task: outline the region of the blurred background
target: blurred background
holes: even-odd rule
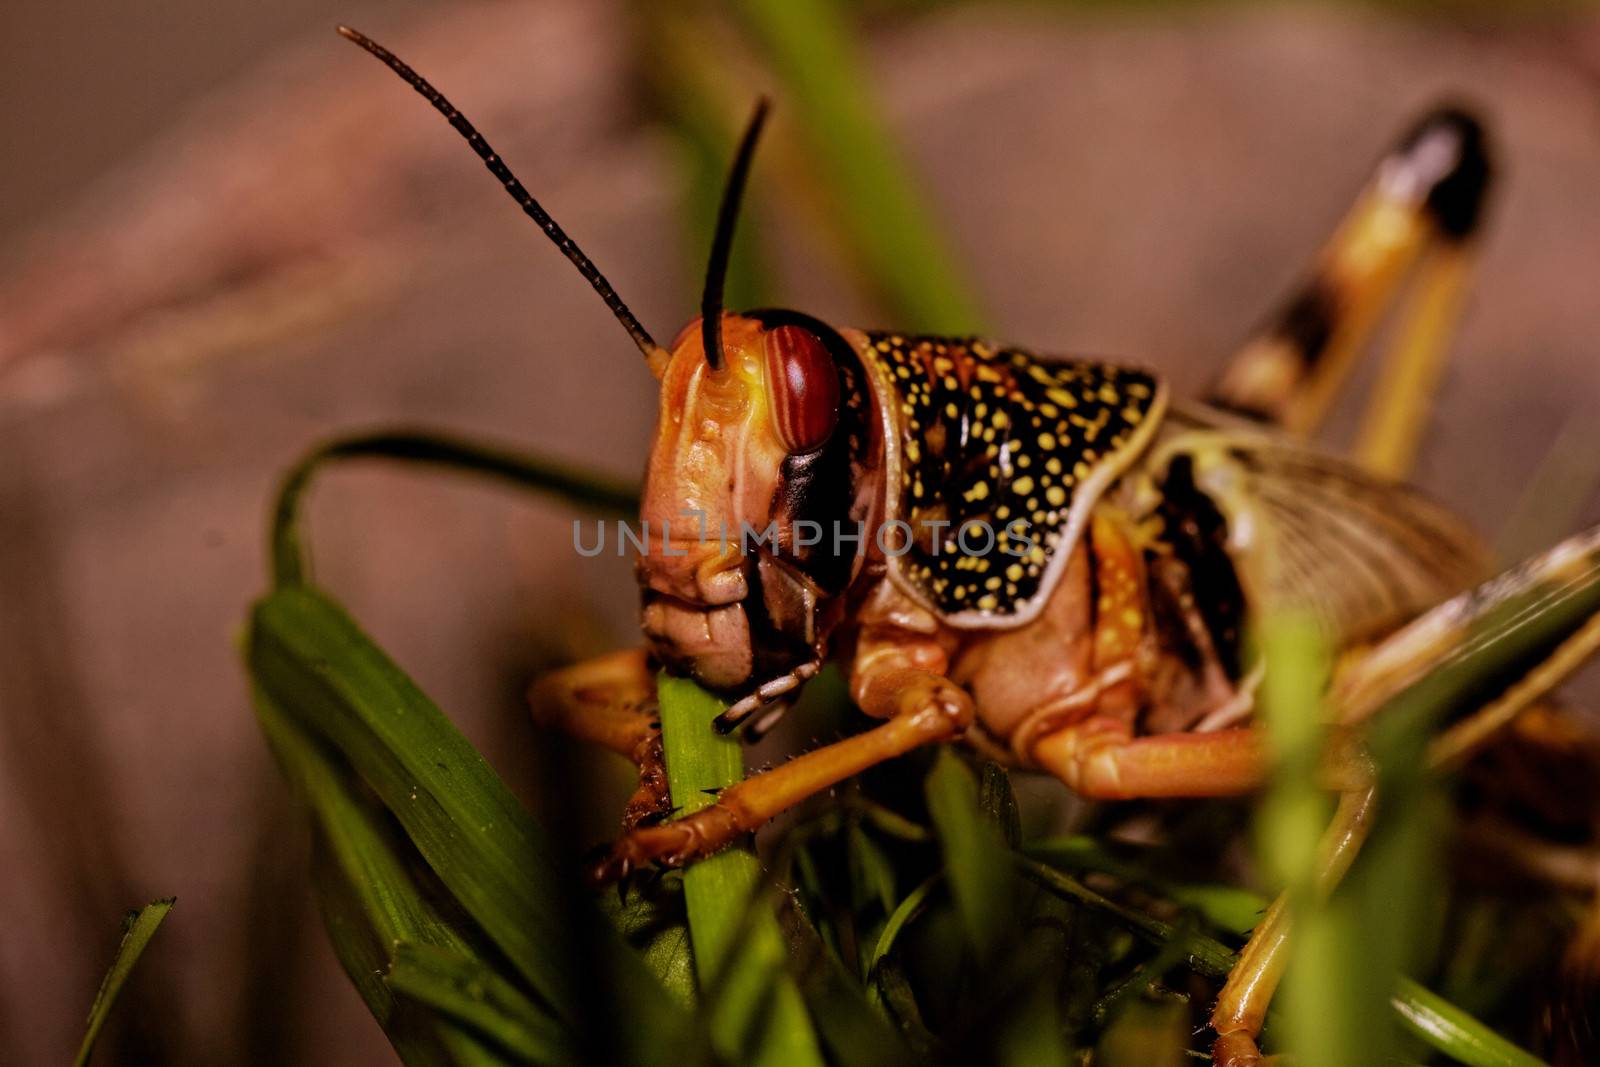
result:
[[[258,737],[233,642],[250,601],[264,586],[265,511],[279,474],[305,449],[337,432],[399,424],[455,430],[630,478],[640,472],[654,412],[652,381],[600,302],[501,195],[435,113],[332,30],[346,20],[393,48],[456,100],[586,249],[659,338],[669,339],[696,306],[707,220],[732,138],[757,91],[775,95],[776,125],[756,169],[731,303],[784,302],[844,325],[990,330],[1026,346],[1146,362],[1196,390],[1300,274],[1383,150],[1419,110],[1444,97],[1470,102],[1493,126],[1500,177],[1478,275],[1418,479],[1515,553],[1598,514],[1584,469],[1600,382],[1600,18],[1575,5],[1171,5],[1149,2],[753,2],[654,4],[585,0],[482,3],[52,4],[21,0],[0,17],[0,681],[0,1054],[9,1063],[60,1063],[71,1054],[126,908],[172,893],[179,902],[100,1045],[100,1062],[388,1062],[392,1054],[326,947],[305,880],[306,832]],[[458,479],[361,465],[327,476],[311,515],[320,576],[513,782],[530,789],[532,735],[520,691],[541,665],[635,640],[629,561],[574,557],[570,511]],[[1348,403],[1329,440],[1348,436],[1358,407]]]

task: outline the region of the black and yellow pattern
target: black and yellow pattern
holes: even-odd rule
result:
[[[1141,370],[1090,361],[1048,361],[1024,351],[973,338],[926,337],[868,333],[868,354],[898,397],[899,461],[895,517],[911,527],[911,546],[890,562],[898,576],[950,622],[980,626],[1016,625],[1034,616],[1060,570],[1051,563],[1069,552],[1095,499],[1138,453],[1160,415],[1165,392],[1157,378]]]

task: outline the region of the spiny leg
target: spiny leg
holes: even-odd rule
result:
[[[873,729],[800,756],[724,789],[715,803],[688,816],[658,825],[636,827],[619,841],[608,858],[593,869],[593,880],[604,883],[626,877],[631,871],[652,862],[676,867],[717,851],[801,801],[871,767],[927,744],[953,739],[963,733],[973,720],[973,702],[966,692],[943,676],[945,653],[926,636],[904,635],[903,643],[885,635],[878,641],[864,634],[852,679],[852,693],[863,712],[888,720]]]
[[[670,805],[659,721],[655,713],[655,679],[644,649],[631,649],[608,654],[548,673],[535,682],[528,693],[532,717],[539,726],[556,729],[574,738],[612,750],[633,762],[639,769],[639,786],[625,807],[622,822],[625,831],[668,812]]]
[[[1390,473],[1408,463],[1473,257],[1472,241],[1490,177],[1483,130],[1471,116],[1452,108],[1441,108],[1424,117],[1381,162],[1361,196],[1320,254],[1312,275],[1260,332],[1236,354],[1210,390],[1209,401],[1305,436],[1321,424],[1362,349],[1414,266],[1421,262],[1420,292],[1387,362],[1385,390],[1369,420],[1362,453]]]

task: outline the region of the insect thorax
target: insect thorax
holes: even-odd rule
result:
[[[910,526],[910,544],[891,554],[891,572],[902,585],[955,625],[998,628],[1031,620],[1049,594],[1095,500],[1145,446],[1160,418],[1166,392],[1158,379],[1144,371],[1100,362],[1044,359],[1029,352],[973,338],[924,337],[871,332],[867,353],[897,398],[898,457],[891,457],[890,516]]]

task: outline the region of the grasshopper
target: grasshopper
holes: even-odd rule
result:
[[[1366,465],[1317,452],[1296,440],[1315,427],[1402,280],[1416,268],[1423,294],[1397,341],[1414,373],[1436,367],[1471,256],[1491,172],[1484,130],[1466,111],[1445,107],[1426,116],[1389,152],[1303,287],[1231,364],[1203,404],[1177,401],[1158,374],[1113,362],[1048,358],[998,341],[840,328],[794,310],[725,311],[721,298],[738,207],[767,107],[760,103],[738,147],[719,214],[700,315],[664,348],[464,116],[414,70],[370,39],[341,27],[436,107],[608,305],[660,383],[660,410],[640,507],[649,538],[637,562],[645,645],[559,670],[534,684],[535,719],[630,757],[641,772],[620,839],[594,873],[613,881],[646,864],[682,865],[716,851],[797,803],[875,765],[932,743],[963,741],[1010,765],[1047,772],[1087,799],[1215,797],[1249,793],[1263,782],[1266,748],[1250,716],[1263,665],[1246,638],[1252,621],[1292,612],[1315,618],[1345,659],[1330,696],[1336,720],[1352,726],[1510,594],[1600,553],[1594,530],[1495,580],[1481,543],[1452,514],[1393,477],[1414,445],[1417,411],[1387,418]],[[879,725],[740,781],[695,815],[671,821],[653,693],[657,665],[690,677],[729,700],[718,729],[768,727],[788,697],[832,658],[845,662],[853,702]],[[1256,1039],[1283,963],[1282,904],[1258,927],[1212,1013],[1217,1064],[1257,1063]],[[1373,789],[1358,749],[1329,758],[1328,784],[1344,796],[1322,853],[1329,883],[1347,867],[1371,820]],[[1562,661],[1567,670],[1597,639],[1591,625]],[[1555,685],[1561,671],[1545,671],[1523,704]]]

